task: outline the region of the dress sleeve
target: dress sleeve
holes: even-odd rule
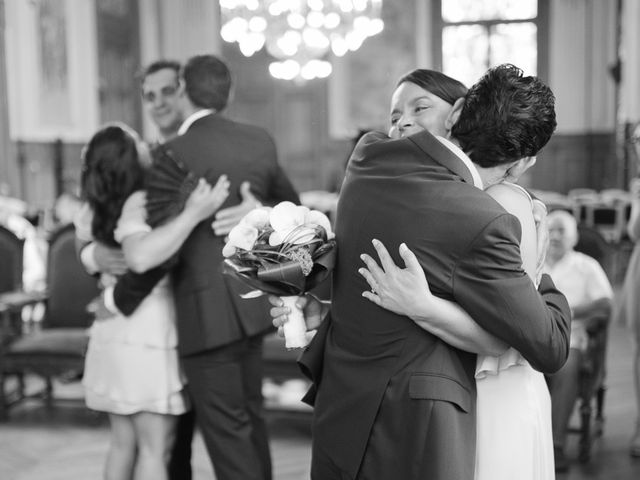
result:
[[[485,191],[494,198],[506,211],[510,213],[518,219],[521,228],[520,247],[520,252],[522,259],[522,264],[525,271],[535,283],[536,275],[537,247],[537,238],[535,222],[533,215],[533,206],[532,199],[528,192],[519,185],[508,182],[503,182],[490,187]]]
[[[146,196],[144,191],[136,191],[126,201],[123,207],[121,215],[114,233],[114,238],[118,243],[122,243],[123,239],[132,234],[149,232],[151,228],[146,222]]]

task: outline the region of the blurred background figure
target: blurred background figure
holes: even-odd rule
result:
[[[556,210],[548,214],[549,246],[546,259],[545,272],[551,276],[557,287],[566,297],[572,311],[571,338],[569,358],[564,366],[555,374],[547,377],[552,403],[552,423],[556,471],[566,471],[569,465],[564,450],[568,425],[579,391],[579,371],[583,356],[588,344],[588,331],[599,326],[603,320],[608,321],[611,312],[613,291],[606,274],[597,260],[585,254],[574,250],[579,237],[576,219],[568,211]]]
[[[631,213],[627,226],[627,230],[630,238],[635,244],[626,272],[620,297],[616,309],[615,319],[616,323],[625,323],[631,330],[634,343],[633,369],[635,390],[636,412],[635,432],[632,438],[630,446],[630,454],[634,457],[640,457],[640,178],[634,178],[630,185],[631,201]],[[636,159],[640,165],[640,122],[635,128],[629,140],[634,148]]]
[[[82,206],[82,201],[76,196],[68,192],[63,192],[55,201],[53,212],[56,225],[60,226],[70,224],[78,213]]]
[[[26,202],[8,195],[0,194],[0,224],[12,232],[18,237],[24,240],[22,286],[25,291],[44,290],[46,276],[46,241],[38,236],[38,232],[35,225],[28,219],[29,213],[29,208]]]

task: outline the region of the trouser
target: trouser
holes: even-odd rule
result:
[[[216,475],[217,480],[272,480],[272,470],[266,425],[262,416],[262,335],[242,339],[231,344],[199,354],[183,357],[183,366],[188,382],[188,389],[195,409],[197,424],[201,432]]]
[[[579,393],[579,371],[583,354],[580,350],[572,348],[569,352],[569,357],[565,364],[559,371],[552,375],[547,375],[547,383],[550,391],[552,410],[552,418],[553,440],[554,446],[560,448],[564,447],[565,441],[570,419]]]
[[[192,445],[195,423],[195,413],[193,409],[179,416],[176,429],[175,442],[172,449],[168,467],[169,480],[192,480],[192,474],[191,460],[192,450]]]

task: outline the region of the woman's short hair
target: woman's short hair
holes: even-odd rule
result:
[[[475,164],[485,168],[511,163],[526,157],[535,156],[544,145],[548,142],[556,127],[555,98],[550,88],[536,76],[524,76],[522,70],[512,64],[504,64],[489,69],[481,79],[469,89],[459,116],[451,131],[452,135]]]

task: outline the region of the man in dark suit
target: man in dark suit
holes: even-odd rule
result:
[[[412,320],[380,308],[361,296],[368,286],[358,272],[361,253],[373,253],[371,242],[374,237],[390,247],[404,242],[415,252],[426,273],[430,287],[436,295],[459,303],[481,327],[518,350],[538,371],[557,371],[567,358],[570,313],[565,299],[545,275],[538,291],[523,270],[519,246],[521,228],[517,220],[474,184],[472,169],[476,170],[485,187],[506,177],[542,148],[555,128],[554,96],[537,78],[525,77],[513,66],[493,69],[470,90],[465,102],[458,102],[448,120],[453,142],[442,141],[426,131],[395,140],[374,132],[361,139],[351,158],[338,207],[336,231],[339,253],[334,275],[330,321],[325,321],[301,359],[302,365],[313,372],[317,390],[313,426],[312,478],[317,480],[346,479],[474,479],[475,448],[475,355],[457,349],[419,328]]]
[[[277,162],[275,145],[268,133],[260,128],[232,121],[221,115],[227,103],[231,86],[230,72],[224,62],[210,54],[191,58],[183,68],[183,78],[187,104],[186,119],[175,138],[164,146],[191,171],[213,183],[224,173],[231,183],[230,194],[225,204],[228,215],[215,221],[215,233],[210,222],[202,222],[192,229],[177,218],[156,228],[141,241],[124,247],[132,270],[143,272],[164,262],[177,253],[176,264],[171,270],[177,309],[178,348],[200,428],[218,480],[271,479],[271,464],[266,428],[261,415],[262,407],[261,383],[262,337],[272,327],[265,299],[240,299],[245,288],[221,274],[223,238],[231,224],[228,219],[240,216],[241,211],[233,206],[244,203],[240,184],[247,181],[257,201],[269,204],[287,200],[299,203],[298,195]],[[114,295],[117,305],[128,309],[148,287],[139,283],[132,288],[131,278],[125,276],[116,287]]]

